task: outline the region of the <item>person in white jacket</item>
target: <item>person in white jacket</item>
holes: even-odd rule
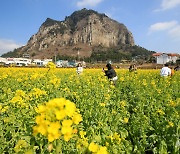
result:
[[[82,64],[80,63],[78,63],[76,71],[78,75],[82,74],[83,70]]]
[[[168,66],[170,65],[167,64],[166,63],[162,69],[161,68],[160,75],[164,77],[172,75],[171,74],[171,70]]]

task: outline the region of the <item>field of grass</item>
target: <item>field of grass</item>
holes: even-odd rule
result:
[[[75,68],[64,68],[60,69],[50,68],[0,68],[0,153],[24,153],[28,154],[39,153],[57,153],[69,154],[92,153],[97,154],[146,153],[154,153],[160,154],[173,153],[175,154],[179,152],[180,144],[179,138],[180,118],[180,72],[176,72],[172,77],[162,78],[159,74],[160,70],[140,70],[131,73],[124,69],[117,69],[118,79],[116,86],[110,83],[104,75],[101,69],[84,69],[83,75],[77,76]]]

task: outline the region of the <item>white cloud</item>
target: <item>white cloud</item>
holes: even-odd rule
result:
[[[162,0],[160,8],[155,10],[155,12],[160,11],[162,11],[172,9],[180,5],[180,0]]]
[[[168,22],[162,22],[156,23],[150,26],[148,34],[151,34],[156,32],[163,31],[169,35],[169,36],[175,40],[180,40],[180,24],[176,21],[172,21]]]
[[[12,40],[2,39],[0,39],[0,55],[7,52],[11,51],[21,46],[23,45],[21,44],[19,44]]]
[[[179,40],[180,40],[180,25],[177,25],[177,26],[173,28],[170,30],[169,30],[168,34],[173,38]]]
[[[179,4],[180,6],[180,0],[163,0],[161,4],[161,8],[164,10],[171,9],[178,6]]]
[[[160,31],[167,30],[174,27],[178,25],[178,22],[176,21],[172,21],[168,22],[162,22],[156,23],[150,26],[149,31],[149,33],[151,33],[155,31]]]
[[[103,1],[104,0],[81,0],[77,2],[77,6],[80,7],[86,7],[90,6],[93,7],[97,5]]]

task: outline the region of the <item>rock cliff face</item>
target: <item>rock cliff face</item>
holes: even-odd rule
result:
[[[111,19],[104,14],[99,14],[98,12],[91,10],[84,9],[74,12],[70,17],[66,17],[64,21],[58,21],[48,18],[46,20],[41,26],[38,32],[30,38],[26,46],[23,46],[17,50],[21,53],[28,53],[37,57],[52,57],[53,54],[59,54],[71,56],[77,56],[80,52],[80,56],[86,57],[91,56],[92,48],[96,46],[100,46],[109,48],[111,47],[115,47],[121,44],[126,44],[134,47],[134,40],[132,34],[126,27],[126,26],[116,21]]]

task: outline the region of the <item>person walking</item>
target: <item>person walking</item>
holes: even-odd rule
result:
[[[78,75],[82,74],[83,70],[82,64],[80,63],[78,63],[76,70],[76,71]]]
[[[160,74],[162,77],[166,77],[171,75],[171,70],[168,66],[170,65],[166,64],[165,64],[163,68],[160,70]]]
[[[135,64],[131,65],[130,64],[129,71],[130,72],[136,72],[137,70],[137,68]]]
[[[113,68],[109,62],[106,66],[107,67],[107,71],[106,69],[105,71],[103,67],[103,72],[106,74],[104,75],[108,77],[107,78],[111,81],[113,81],[114,85],[115,85],[118,78],[116,73],[114,69]]]

